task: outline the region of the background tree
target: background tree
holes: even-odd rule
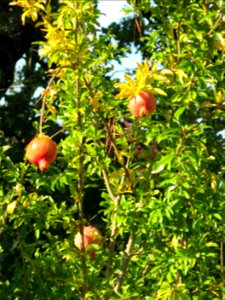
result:
[[[0,237],[1,253],[0,293],[1,299],[198,299],[221,299],[225,298],[224,275],[224,136],[220,133],[224,128],[224,56],[225,42],[223,1],[144,1],[129,1],[129,8],[125,12],[133,15],[118,25],[112,24],[109,29],[101,31],[98,21],[99,12],[94,1],[61,1],[55,6],[42,0],[32,2],[25,0],[13,2],[1,12],[7,15],[12,12],[18,24],[20,18],[25,25],[19,29],[25,33],[28,25],[35,32],[25,44],[19,34],[19,50],[15,50],[15,28],[1,26],[12,52],[0,48],[9,63],[1,66],[3,101],[1,172],[2,176],[1,225]],[[57,160],[44,172],[39,172],[37,168],[23,159],[24,147],[33,136],[43,133],[52,136],[58,144]],[[109,79],[111,60],[122,58],[133,41],[143,54],[143,61],[137,65],[137,69],[126,74],[124,83]],[[149,91],[156,99],[156,111],[151,115],[134,119],[128,110],[128,102],[142,90]],[[24,55],[26,62],[19,78],[19,92],[15,85],[10,94],[8,88],[13,81],[12,73],[16,61]],[[96,226],[102,233],[92,238],[95,242],[87,250],[84,226]],[[35,89],[41,86],[45,88],[38,102],[34,97]],[[74,238],[78,231],[82,237],[79,248],[74,246]],[[129,35],[124,37],[122,28],[126,28]],[[15,6],[22,6],[22,11]],[[117,43],[112,43],[112,36]]]

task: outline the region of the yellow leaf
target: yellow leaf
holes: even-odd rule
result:
[[[214,189],[217,187],[217,179],[215,174],[211,174],[210,178],[211,176],[211,188]]]
[[[116,85],[120,90],[120,91],[115,97],[115,99],[126,98],[130,99],[134,97],[135,95],[135,90],[134,86],[131,86],[126,83],[119,83]]]
[[[57,113],[57,108],[56,110],[55,106],[51,105],[47,105],[49,111],[50,111],[52,115],[56,115]]]
[[[117,88],[122,89],[126,88],[128,86],[127,83],[121,82],[122,83],[117,83],[116,86]]]
[[[147,84],[146,80],[139,80],[138,82],[137,89],[135,90],[137,90],[136,94],[137,94],[142,90],[146,90],[147,88]],[[148,86],[149,90],[151,87],[150,83]],[[150,89],[149,92],[151,92]]]
[[[172,246],[176,249],[176,247],[177,249],[179,245],[180,247],[180,237],[178,237],[175,235],[174,235],[171,241]]]
[[[12,202],[7,205],[6,212],[8,214],[13,214],[17,203],[16,199],[15,201]]]
[[[14,6],[15,5],[16,6],[25,7],[29,7],[29,4],[25,1],[13,1],[9,3],[9,5]]]
[[[51,87],[53,88],[49,88],[45,89],[42,93],[42,96],[45,97],[50,97],[50,99],[48,98],[48,102],[52,102],[54,97],[58,92],[58,89],[55,87]],[[48,108],[51,112],[51,113],[55,115],[57,111],[55,107],[51,105],[47,104]]]
[[[121,154],[118,153],[117,157],[118,161],[121,165],[124,165],[124,160]]]
[[[173,75],[173,71],[172,71],[168,69],[162,69],[160,72],[160,74],[165,75]]]
[[[92,98],[91,96],[91,100],[90,100],[92,105],[95,111],[96,110],[97,110],[99,106],[99,99],[103,98],[101,97],[103,96],[99,93],[95,94]]]
[[[153,73],[156,73],[157,71],[157,64],[155,63],[153,63],[152,70]]]
[[[157,88],[154,88],[153,86],[152,91],[153,95],[154,93],[157,94],[165,96],[167,96],[167,93],[161,89]]]
[[[46,57],[51,50],[51,47],[49,46],[45,46],[43,47],[39,50],[39,54],[41,57],[42,59],[45,55]]]
[[[173,67],[175,62],[174,58],[172,54],[170,54],[169,57],[169,61],[172,67]]]
[[[34,7],[34,9],[40,10],[39,9],[44,11],[45,10],[45,6],[43,5],[47,2],[44,0],[39,0],[40,2],[41,3],[35,2],[35,3],[33,7]]]
[[[184,79],[187,79],[187,75],[184,71],[180,69],[176,69],[175,72],[176,75],[178,76],[179,80],[182,84],[184,83]]]
[[[21,183],[17,183],[15,188],[18,194],[22,194],[21,193],[23,186],[22,187]]]
[[[223,95],[221,90],[219,90],[219,91],[215,93],[215,98],[217,103],[221,103],[223,99]]]
[[[31,12],[30,13],[30,18],[33,20],[31,21],[36,21],[38,17],[38,13],[35,11]]]
[[[216,49],[223,51],[225,51],[225,40],[222,34],[221,33],[217,33],[215,38],[214,41],[214,45]]]
[[[162,82],[169,83],[170,81],[166,76],[155,74],[154,76],[154,80],[161,81]]]
[[[219,297],[219,295],[217,291],[211,290],[211,291],[215,296]]]
[[[131,85],[134,84],[134,81],[129,75],[125,74],[124,77],[125,79],[128,83],[129,84]]]
[[[50,89],[48,88],[46,89],[42,92],[43,97],[44,96],[49,96],[50,94]]]
[[[149,72],[150,68],[148,60],[146,59],[143,66],[143,73],[144,71],[147,75]]]
[[[24,12],[21,16],[22,25],[25,25],[25,21],[28,14],[27,12]]]
[[[175,39],[174,32],[175,28],[176,29],[174,25],[175,24],[169,24],[168,27],[167,36],[168,34],[169,39]]]

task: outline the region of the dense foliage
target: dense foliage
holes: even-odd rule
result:
[[[174,300],[225,299],[225,269],[224,265],[225,225],[225,152],[224,148],[225,100],[225,2],[220,0],[145,1],[129,1],[124,13],[124,20],[119,24],[113,24],[107,29],[101,30],[98,20],[100,13],[96,4],[90,0],[59,1],[56,6],[44,0],[32,1],[12,1],[9,11],[15,12],[25,26],[34,26],[38,37],[32,47],[36,50],[35,62],[27,75],[28,60],[22,72],[17,70],[19,90],[15,87],[15,78],[10,93],[6,82],[2,105],[4,115],[1,136],[1,168],[2,184],[0,210],[0,299],[125,299]],[[41,172],[24,158],[24,147],[33,136],[44,133],[50,136],[57,142],[57,159],[46,171]],[[113,60],[121,60],[131,49],[134,31],[136,44],[143,56],[143,61],[138,63],[136,70],[130,70],[123,82],[110,78]],[[156,108],[153,114],[140,118],[132,118],[128,108],[128,101],[143,90],[151,92],[156,100]],[[102,242],[92,245],[97,257],[93,260],[81,245],[81,250],[74,246],[74,237],[78,231],[82,236],[84,226],[94,225],[102,232]],[[34,93],[37,87],[45,86],[40,98],[36,100]],[[25,60],[29,57],[28,46],[18,59],[23,56]]]

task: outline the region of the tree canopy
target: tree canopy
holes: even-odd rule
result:
[[[225,121],[225,4],[223,0],[184,0],[180,1],[158,0],[128,0],[122,21],[110,24],[108,28],[101,28],[98,19],[101,13],[98,8],[98,1],[87,0],[37,1],[11,1],[5,0],[0,2],[0,54],[1,136],[0,249],[0,299],[150,299],[154,300],[225,299],[225,285],[224,249],[225,241],[225,141],[224,137]],[[113,79],[110,75],[113,70],[113,61],[122,62],[133,46],[143,55],[135,70],[128,69],[123,80]],[[44,145],[27,146],[34,137],[45,139]],[[139,111],[139,95],[144,95],[142,100],[146,106]],[[46,147],[46,135],[56,142]],[[134,116],[131,109],[131,104],[138,113]],[[53,151],[57,143],[57,158]]]

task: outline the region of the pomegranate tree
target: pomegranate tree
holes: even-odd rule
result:
[[[129,101],[128,107],[133,117],[134,116],[136,118],[147,116],[155,111],[156,103],[155,99],[152,94],[146,91],[141,91],[141,92]]]
[[[57,153],[57,146],[55,142],[49,137],[45,135],[40,135],[31,140],[31,142],[27,145],[26,150],[26,158],[27,158],[29,162],[34,164],[38,167],[40,171],[43,171],[49,168],[50,164],[55,161]]]

